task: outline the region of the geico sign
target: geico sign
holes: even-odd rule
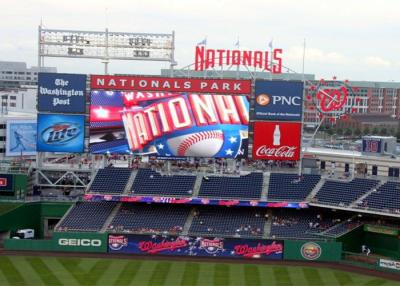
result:
[[[100,247],[102,243],[101,240],[97,239],[71,239],[61,238],[58,240],[58,244],[64,246],[87,246]]]

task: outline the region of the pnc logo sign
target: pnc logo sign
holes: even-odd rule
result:
[[[60,238],[58,241],[58,245],[63,246],[76,246],[95,247],[99,247],[102,245],[102,241],[99,239],[81,239],[69,238],[71,239],[64,238]]]
[[[301,104],[301,97],[297,96],[286,96],[272,95],[272,96],[265,94],[261,94],[257,96],[256,101],[259,105],[263,106],[267,106],[272,101],[273,106],[274,105],[279,105],[296,106],[300,106]]]
[[[261,94],[257,96],[256,101],[259,105],[263,106],[267,106],[270,103],[271,99],[270,101],[270,96],[266,94]]]
[[[301,121],[303,104],[303,83],[292,81],[269,81],[257,80],[255,83],[255,104],[254,109],[255,115],[255,119],[267,121]]]

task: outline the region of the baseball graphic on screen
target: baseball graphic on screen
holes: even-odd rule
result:
[[[224,141],[224,133],[220,130],[213,130],[209,131],[205,131],[187,134],[172,138],[167,141],[168,146],[175,156],[182,156],[205,157],[212,157],[216,155],[220,150],[223,145]]]

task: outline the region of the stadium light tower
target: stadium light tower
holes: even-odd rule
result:
[[[170,34],[150,33],[110,32],[106,27],[105,31],[89,31],[67,30],[45,29],[39,24],[38,31],[38,68],[42,66],[45,57],[79,58],[94,59],[100,59],[104,65],[104,73],[108,74],[108,65],[111,60],[123,60],[158,61],[169,62],[171,71],[176,64],[174,56],[174,42],[175,40],[174,31]]]

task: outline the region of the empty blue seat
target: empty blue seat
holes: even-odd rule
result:
[[[139,169],[134,181],[131,191],[135,194],[145,195],[168,196],[172,196],[185,197],[192,196],[194,185],[196,180],[196,176],[188,175],[163,175],[158,172],[147,169]]]
[[[388,181],[381,186],[375,191],[369,194],[363,201],[361,205],[365,207],[380,210],[386,210],[392,212],[400,214],[400,182]]]
[[[269,184],[268,193],[268,201],[304,201],[309,194],[319,182],[321,177],[320,175],[315,175],[305,174],[300,176],[297,174],[271,173]]]
[[[132,170],[128,168],[121,168],[107,167],[109,168],[99,169],[92,183],[90,188],[90,192],[94,193],[113,194],[122,194],[129,179],[131,175]]]
[[[116,204],[115,202],[105,202],[80,202],[76,203],[76,204],[62,221],[58,227],[57,231],[68,231],[72,230],[87,231],[99,231],[102,227],[111,213],[114,208]]]
[[[240,199],[249,200],[260,199],[262,191],[263,179],[263,173],[251,173],[244,176],[237,177],[219,176],[208,176],[203,178],[199,193],[199,197],[211,197],[227,199]]]
[[[346,206],[350,204],[355,201],[373,188],[378,184],[378,180],[356,178],[349,182],[333,181],[327,180],[318,192],[315,197],[316,201],[319,203],[324,203],[329,204]]]
[[[108,227],[109,231],[124,232],[147,233],[160,233],[165,232],[177,234],[181,232],[190,212],[190,206],[162,205],[155,204],[153,205],[125,203],[121,205],[121,207],[111,223]]]

